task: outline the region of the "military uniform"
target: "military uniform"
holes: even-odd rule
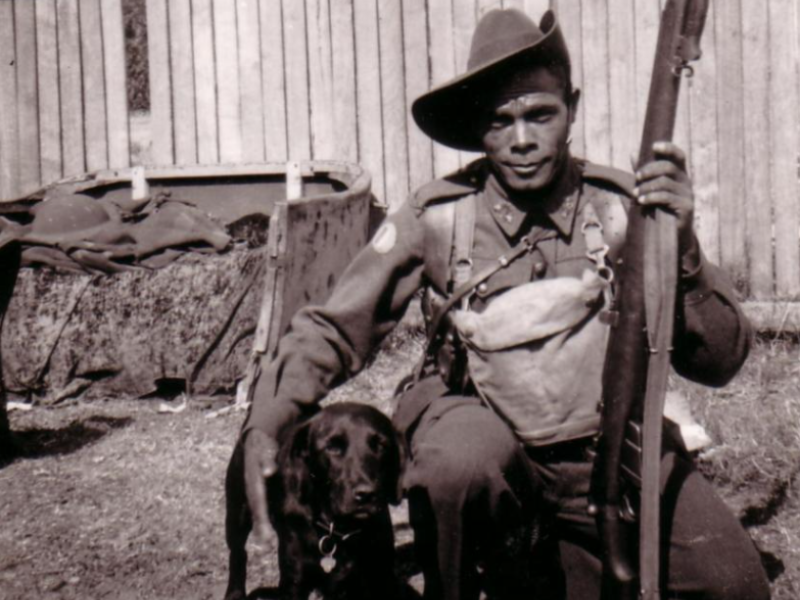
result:
[[[361,370],[372,350],[398,322],[417,291],[426,287],[444,298],[451,291],[450,230],[431,216],[443,207],[473,199],[475,206],[472,258],[476,271],[512,250],[525,234],[538,240],[531,250],[477,286],[470,308],[479,313],[505,292],[529,281],[579,277],[591,265],[580,223],[587,205],[629,207],[632,178],[619,172],[590,166],[572,158],[548,196],[535,206],[519,205],[505,192],[484,160],[455,175],[427,184],[388,217],[374,238],[348,267],[326,306],[305,308],[294,318],[290,332],[281,340],[276,358],[264,367],[246,429],[257,428],[276,438],[283,427],[309,411],[330,389]],[[474,561],[494,561],[493,574],[512,564],[520,531],[533,536],[530,526],[544,510],[553,512],[572,599],[597,597],[599,572],[597,534],[586,508],[591,462],[588,450],[598,423],[546,444],[522,444],[508,425],[475,392],[469,381],[458,391],[448,387],[437,368],[430,368],[416,385],[399,400],[396,422],[405,434],[412,452],[405,480],[421,562],[425,571],[427,598],[478,598]],[[749,538],[676,445],[665,456],[664,485],[677,487],[674,501],[669,575],[672,588],[690,587],[692,592],[705,591],[708,598],[765,598],[763,574]],[[747,354],[752,333],[719,269],[705,260],[694,272],[682,274],[678,303],[673,365],[681,375],[702,383],[720,385],[735,375]],[[500,590],[511,583],[502,577],[483,584]],[[590,349],[589,361],[602,361],[603,347]],[[601,394],[598,387],[593,401],[595,410]],[[565,375],[581,380],[581,371]]]

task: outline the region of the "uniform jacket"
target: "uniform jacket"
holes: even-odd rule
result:
[[[418,289],[429,287],[446,296],[450,274],[448,243],[441,238],[451,234],[433,226],[428,217],[436,206],[456,202],[472,193],[477,195],[472,257],[476,272],[513,248],[522,236],[530,232],[543,234],[533,251],[493,275],[476,293],[472,308],[479,311],[503,290],[539,278],[580,277],[589,264],[584,237],[580,233],[580,214],[589,197],[615,197],[629,207],[633,178],[621,172],[592,166],[572,158],[552,190],[533,206],[513,201],[495,179],[484,159],[453,175],[427,184],[389,215],[374,237],[347,268],[326,305],[304,308],[296,315],[287,334],[280,341],[275,359],[265,360],[245,429],[257,428],[274,437],[325,396],[327,392],[361,370],[371,352],[398,323]],[[702,259],[699,269],[682,274],[677,304],[673,364],[677,372],[689,379],[710,385],[723,385],[738,371],[749,350],[751,331],[734,298],[731,288],[719,268]]]

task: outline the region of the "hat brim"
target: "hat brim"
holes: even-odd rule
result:
[[[543,15],[540,25],[543,35],[537,42],[498,57],[435,88],[417,99],[411,107],[414,120],[423,132],[435,141],[457,150],[478,151],[483,150],[481,136],[476,125],[486,109],[485,99],[493,80],[501,70],[517,64],[521,66],[551,66],[560,65],[569,67],[568,53],[564,37],[552,11],[548,11]]]

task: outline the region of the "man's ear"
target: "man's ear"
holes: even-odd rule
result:
[[[578,109],[581,96],[581,90],[577,88],[574,88],[569,95],[567,101],[569,112],[569,122],[571,126],[574,123],[577,116]]]

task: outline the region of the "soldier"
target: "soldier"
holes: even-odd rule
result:
[[[571,85],[569,54],[553,13],[546,13],[538,26],[517,10],[487,12],[475,30],[466,73],[420,97],[413,105],[414,120],[433,140],[457,149],[483,152],[485,156],[458,173],[425,185],[388,217],[373,239],[348,268],[326,306],[300,310],[258,382],[252,410],[243,430],[246,486],[257,535],[268,535],[263,479],[274,471],[274,455],[282,429],[312,411],[330,389],[361,370],[370,352],[398,322],[418,289],[425,289],[423,309],[433,336],[432,348],[413,385],[399,399],[394,419],[409,445],[410,457],[404,482],[428,599],[477,599],[482,586],[494,598],[531,598],[544,557],[532,560],[531,540],[542,540],[542,522],[552,522],[553,550],[560,558],[565,578],[550,578],[548,593],[558,598],[564,580],[568,598],[599,598],[600,571],[598,537],[593,518],[587,513],[592,441],[599,427],[600,377],[608,332],[605,315],[611,293],[610,266],[625,236],[626,210],[632,201],[661,206],[677,215],[681,271],[672,365],[684,377],[712,385],[724,385],[738,370],[747,356],[752,333],[720,271],[704,259],[693,231],[693,194],[682,151],[671,143],[656,143],[657,159],[632,176],[577,159],[570,155],[570,131],[581,96]],[[758,600],[770,595],[758,554],[744,530],[674,441],[666,445],[663,469],[666,486],[667,553],[665,582],[671,597]]]

